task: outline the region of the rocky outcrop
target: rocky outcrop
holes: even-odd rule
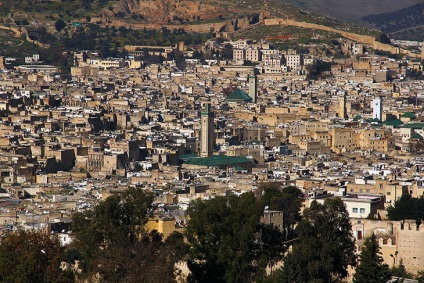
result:
[[[116,17],[121,18],[139,18],[151,23],[153,22],[162,24],[177,23],[183,23],[192,21],[216,18],[220,15],[230,12],[220,6],[208,4],[198,1],[176,0],[156,0],[152,1],[146,0],[125,0],[119,2],[110,9],[108,8],[102,11],[100,15],[102,17],[111,19]]]
[[[194,32],[207,33],[211,31],[216,32],[220,32],[225,31],[229,32],[236,31],[241,29],[245,29],[261,22],[256,22],[255,18],[259,18],[261,16],[253,15],[251,16],[247,16],[232,20],[222,21],[223,22],[192,24],[168,24],[152,23],[148,23],[141,21],[128,23],[127,21],[118,19],[111,19],[104,23],[105,26],[123,27],[137,29],[159,29],[165,27],[170,30],[179,29],[183,29],[190,32]],[[102,22],[102,18],[93,18],[92,21],[97,22]]]
[[[263,18],[263,14],[253,14],[255,15],[246,16],[226,21],[225,25],[222,27],[220,31],[229,32],[233,32],[237,30],[246,28],[253,24],[260,22],[260,18]]]

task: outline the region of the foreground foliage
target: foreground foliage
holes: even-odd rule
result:
[[[61,246],[58,237],[54,235],[50,235],[43,231],[37,230],[25,231],[23,230],[10,233],[0,242],[0,282],[43,282],[45,278],[49,282],[73,282],[73,274],[69,271],[61,270],[61,262],[65,260],[65,248]]]
[[[192,273],[188,281],[193,282],[250,282],[264,276],[265,269],[269,261],[275,261],[282,257],[282,234],[277,230],[258,223],[263,209],[253,194],[247,193],[240,196],[222,197],[217,197],[208,201],[200,200],[191,203],[187,211],[189,219],[186,236],[190,246],[188,265]]]
[[[277,277],[277,282],[296,282],[300,283],[315,282],[340,282],[348,276],[347,267],[355,264],[354,245],[354,240],[351,235],[351,226],[348,214],[344,204],[340,198],[325,199],[324,204],[320,204],[314,201],[309,209],[305,209],[303,218],[298,227],[298,243],[293,246],[293,250],[286,257],[284,261],[284,265]]]
[[[353,282],[358,283],[385,283],[389,280],[390,276],[388,265],[384,263],[376,237],[373,233],[370,237],[366,238],[362,247],[360,257],[360,263],[357,268],[355,273]]]
[[[410,220],[415,220],[420,223],[423,218],[424,220],[424,197],[414,198],[408,194],[403,196],[395,202],[393,206],[389,206],[387,209],[389,219],[397,221],[409,219]]]
[[[280,189],[279,184],[275,183],[276,184],[267,185],[263,190],[263,194],[261,200],[262,206],[264,207],[268,206],[271,210],[278,210],[283,212],[283,225],[285,240],[291,240],[294,236],[294,230],[295,226],[301,219],[300,210],[303,199],[299,198],[301,191],[297,188],[293,186],[283,187],[285,188]]]
[[[162,242],[162,235],[155,232],[146,233],[143,228],[152,208],[153,196],[138,189],[131,188],[123,193],[110,196],[93,209],[74,215],[72,227],[75,234],[75,239],[71,246],[75,255],[74,259],[80,260],[83,273],[78,276],[89,279],[100,276],[102,282],[175,282],[174,265],[184,253],[185,246],[182,235],[177,233],[170,236],[166,241]]]

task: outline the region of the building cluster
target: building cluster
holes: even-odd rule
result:
[[[249,40],[239,40],[235,41],[230,41],[225,43],[233,46],[233,59],[235,64],[243,64],[246,62],[257,63],[256,68],[260,73],[293,75],[300,74],[305,74],[306,70],[306,67],[313,64],[315,57],[312,55],[298,53],[295,49],[290,49],[286,51],[282,51],[277,49],[273,49],[269,43],[262,42],[253,42]]]
[[[183,229],[185,224],[184,211],[191,200],[260,190],[264,183],[277,181],[300,188],[307,208],[313,199],[319,202],[330,197],[342,197],[352,220],[354,237],[360,242],[374,232],[380,241],[385,261],[391,266],[401,259],[409,272],[416,272],[424,266],[424,229],[411,222],[388,221],[385,209],[406,193],[418,198],[424,194],[424,159],[420,156],[424,148],[424,127],[423,110],[420,103],[424,94],[423,81],[404,80],[408,73],[421,68],[418,63],[367,54],[339,59],[272,50],[268,43],[233,42],[234,61],[211,60],[207,65],[188,59],[186,71],[180,71],[172,61],[135,68],[130,65],[76,57],[83,66],[72,67],[72,80],[63,81],[53,73],[42,71],[46,66],[35,65],[39,69],[19,67],[13,71],[0,72],[0,224],[5,231],[17,226],[25,228],[44,227],[60,233],[63,242],[69,242],[72,238],[67,229],[72,213],[90,208],[100,199],[134,186],[155,192],[157,213],[148,226],[167,235],[177,229]],[[331,61],[331,78],[314,81],[306,80],[305,65],[313,64],[314,60]],[[352,55],[362,54],[359,46],[346,43],[346,50]],[[245,61],[258,62],[257,66],[246,66]],[[268,67],[276,67],[280,72],[267,72]],[[262,221],[271,222],[270,216],[266,212]],[[285,217],[276,213],[280,222]]]

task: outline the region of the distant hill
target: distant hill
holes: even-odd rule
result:
[[[17,17],[45,19],[58,17],[71,20],[88,16],[95,17],[106,17],[109,19],[118,19],[142,21],[153,23],[165,24],[172,23],[180,24],[195,21],[215,19],[219,16],[219,20],[226,18],[249,14],[253,12],[267,11],[269,6],[276,11],[281,9],[284,5],[278,0],[206,0],[201,1],[195,0],[0,0],[0,18],[5,17],[11,14],[16,18]]]
[[[371,28],[377,29],[388,34],[391,38],[422,41],[424,40],[424,0],[281,0],[283,3],[287,3],[298,7],[302,9],[313,11],[342,20],[348,21]]]
[[[362,18],[362,20],[366,21],[376,26],[380,29],[385,32],[395,32],[401,30],[419,26],[424,25],[424,3],[420,3],[410,7],[393,12],[389,13],[373,14]]]
[[[228,37],[237,36],[235,32],[242,31],[245,36],[251,36],[256,33],[256,38],[273,38],[273,36],[287,38],[297,44],[301,38],[305,42],[313,41],[324,42],[331,40],[333,36],[340,36],[340,31],[370,36],[378,36],[379,32],[331,17],[283,3],[279,0],[108,0],[0,0],[0,22],[10,26],[24,28],[28,33],[30,38],[53,46],[64,40],[73,48],[87,41],[82,38],[94,38],[84,33],[90,32],[100,34],[99,29],[106,31],[112,28],[114,32],[118,29],[139,30],[180,30],[191,33],[213,34],[213,32],[226,32]],[[283,27],[278,28],[262,27],[265,19],[278,18],[289,20],[298,23],[298,29]],[[124,42],[128,44],[129,38],[122,38],[113,33],[114,42],[113,47],[122,46]],[[67,24],[63,30],[55,27],[59,19]],[[324,32],[326,27],[333,29],[337,32]],[[90,47],[98,47],[98,42],[92,41]],[[301,31],[308,24],[317,24],[314,26]],[[163,38],[152,40],[161,43]],[[124,34],[129,37],[134,35]],[[320,31],[315,34],[314,30]]]
[[[157,28],[165,25],[172,29],[172,26],[179,28],[182,24],[186,30],[209,32],[210,28],[217,30],[230,32],[245,28],[266,18],[274,17],[279,18],[288,18],[299,21],[309,22],[336,27],[340,29],[368,33],[360,28],[332,17],[326,17],[310,11],[306,11],[284,3],[279,0],[155,0],[41,0],[0,0],[0,21],[3,16],[3,22],[14,25],[11,21],[18,23],[24,20],[33,23],[49,22],[50,26],[60,18],[67,22],[74,22],[93,23],[102,26],[122,26],[136,28]],[[199,28],[200,24],[204,27]]]
[[[284,3],[287,3],[302,8],[318,12],[325,15],[330,15],[336,18],[357,22],[362,18],[371,14],[391,13],[423,2],[423,0],[280,0]]]

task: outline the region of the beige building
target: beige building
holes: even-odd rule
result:
[[[264,224],[270,225],[270,226],[279,230],[282,232],[283,230],[283,212],[281,211],[268,210],[266,209],[262,215],[260,219],[260,222]]]
[[[353,129],[349,128],[334,128],[329,131],[332,137],[332,141],[331,148],[333,151],[338,153],[353,150],[358,147],[357,146],[354,142],[354,140]]]
[[[415,274],[424,267],[424,249],[422,248],[424,245],[424,229],[423,229],[415,224],[415,220],[399,221],[381,221],[362,219],[351,219],[353,233],[356,240],[357,250],[359,251],[364,239],[365,238],[371,236],[373,232],[376,236],[380,246],[382,255],[384,262],[391,267],[399,264],[401,259],[407,271]]]
[[[388,148],[388,140],[385,133],[384,129],[362,129],[355,133],[355,144],[358,144],[361,149],[364,150],[373,150],[381,152],[387,152]]]
[[[398,182],[392,182],[394,181],[379,179],[381,180],[370,180],[356,179],[354,183],[347,183],[347,192],[351,194],[359,193],[359,194],[363,193],[370,194],[379,194],[385,196],[385,202],[386,202],[385,206],[389,206],[393,203],[403,195],[408,193],[408,185],[402,185]]]
[[[244,49],[238,49],[234,48],[233,51],[233,60],[244,60],[245,58],[245,53],[246,53]]]
[[[254,62],[258,62],[262,60],[261,51],[258,49],[247,49],[245,55],[245,60],[248,61]]]
[[[147,231],[151,231],[155,230],[162,234],[163,234],[163,239],[165,239],[172,233],[177,231],[179,232],[183,232],[185,228],[179,227],[176,223],[175,218],[163,217],[159,217],[155,216],[157,217],[149,218],[148,220],[145,226],[145,227]]]
[[[305,140],[303,141],[302,141],[298,144],[299,148],[304,149],[308,155],[319,154],[326,154],[330,152],[330,148],[319,141]]]

